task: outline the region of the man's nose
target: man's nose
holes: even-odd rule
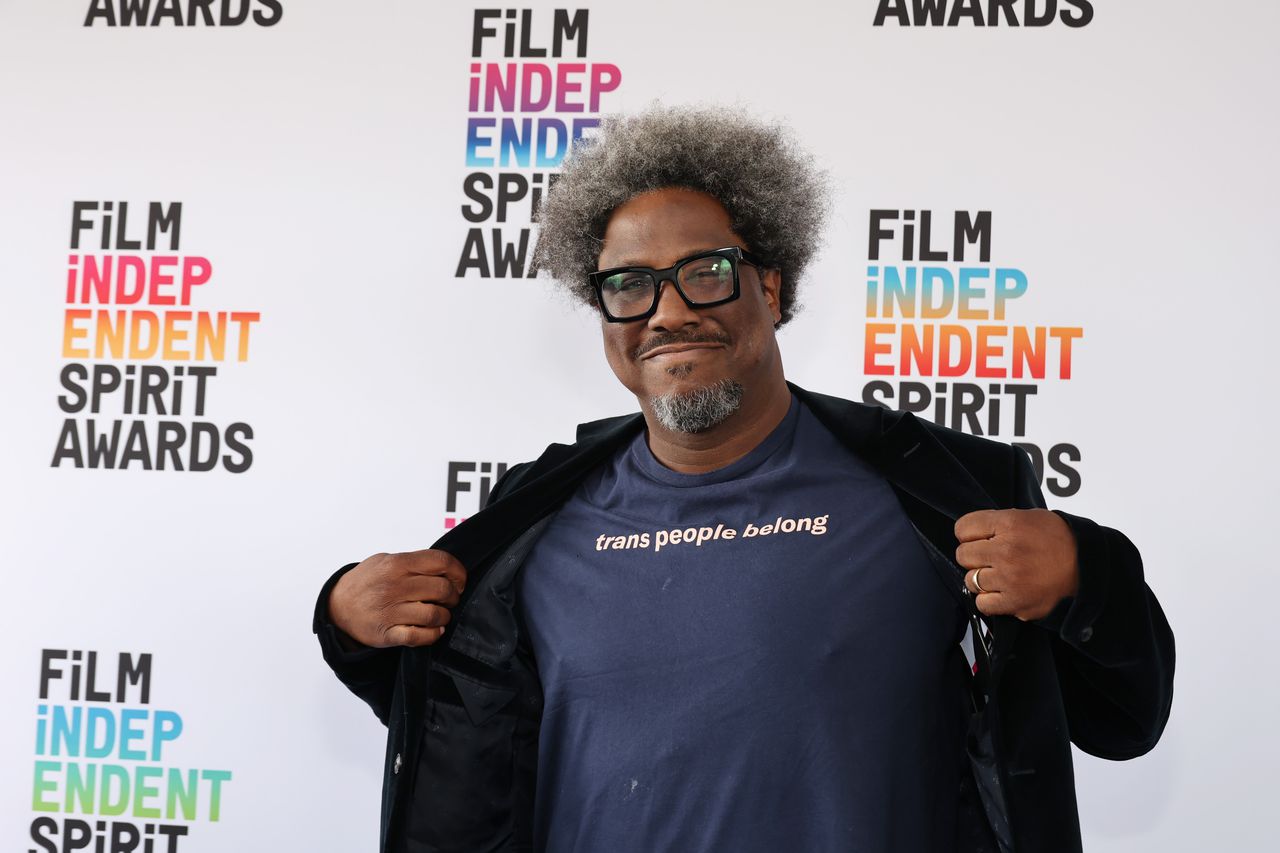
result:
[[[696,311],[688,306],[678,291],[674,281],[669,279],[658,281],[659,294],[657,308],[648,321],[649,328],[670,330],[698,324],[701,320]]]

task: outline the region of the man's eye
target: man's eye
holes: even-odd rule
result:
[[[617,293],[630,292],[648,287],[648,277],[641,275],[616,275],[609,278],[606,282],[609,289]]]
[[[728,263],[720,260],[716,260],[696,266],[688,273],[693,279],[705,282],[721,280],[728,276],[730,269]]]

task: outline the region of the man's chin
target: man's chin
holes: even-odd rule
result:
[[[719,370],[709,369],[707,365],[698,364],[693,361],[683,361],[670,364],[652,374],[646,383],[647,395],[651,397],[695,394],[706,388],[731,379]]]
[[[692,377],[696,370],[696,365],[691,361],[683,361],[668,365],[663,369],[667,376],[675,380],[683,380]]]
[[[687,380],[674,382],[672,386],[651,395],[650,405],[654,415],[662,426],[674,432],[687,433],[699,433],[713,428],[727,419],[739,409],[744,391],[743,386],[735,380],[727,378],[709,381],[695,382],[689,376]]]

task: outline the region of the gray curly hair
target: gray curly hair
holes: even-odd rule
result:
[[[789,321],[798,307],[795,300],[798,282],[816,250],[829,199],[826,176],[781,123],[765,123],[724,107],[654,106],[636,115],[604,117],[598,138],[573,149],[539,209],[540,232],[533,258],[536,268],[547,271],[581,301],[594,305],[595,297],[586,275],[596,269],[608,220],[616,208],[637,195],[662,188],[679,187],[704,192],[717,199],[729,213],[733,229],[763,263],[782,272],[779,327]]]

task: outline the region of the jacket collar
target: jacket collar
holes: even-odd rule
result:
[[[910,413],[898,412],[807,391],[789,383],[794,393],[845,446],[874,465],[895,486],[953,521],[972,510],[995,508],[995,502],[968,470],[949,452],[932,432]]]
[[[521,483],[504,496],[468,518],[466,522],[450,530],[431,547],[448,551],[472,571],[484,564],[488,558],[569,497],[580,482],[592,469],[603,462],[644,427],[643,415],[638,413],[580,425],[578,429],[578,441],[574,445],[552,444],[522,474]]]

